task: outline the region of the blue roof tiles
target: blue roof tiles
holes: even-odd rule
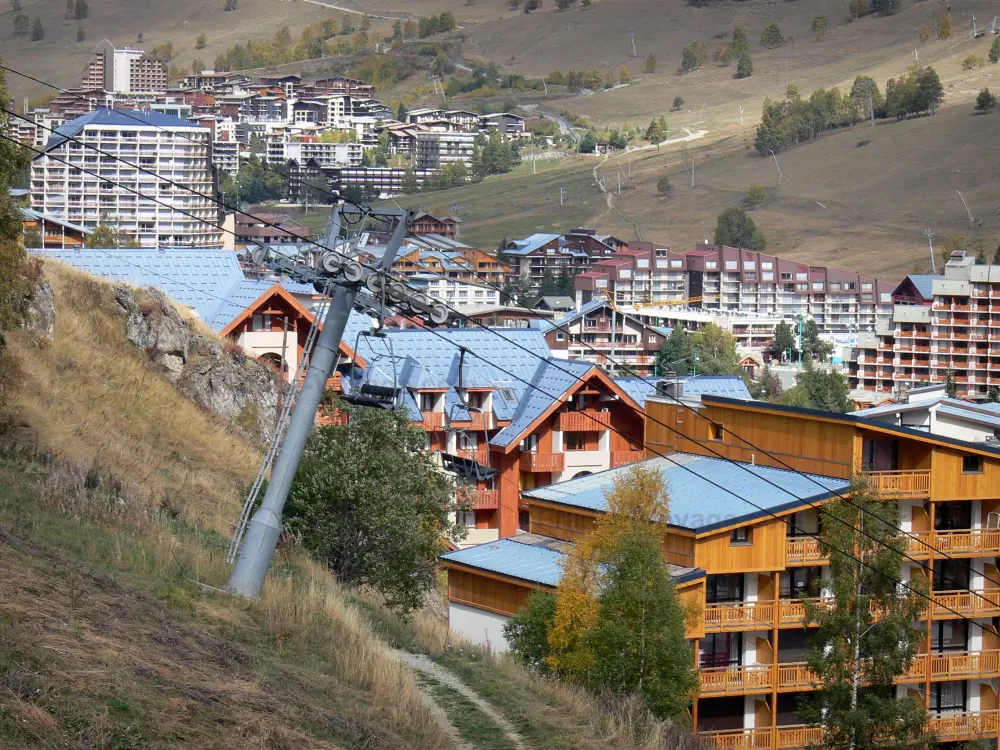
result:
[[[554,587],[559,583],[562,573],[562,561],[565,555],[559,551],[542,546],[518,543],[516,536],[455,551],[441,556],[443,560],[485,570],[520,580]]]
[[[209,129],[179,118],[150,110],[109,109],[105,107],[99,107],[64,124],[53,133],[45,147],[48,150],[75,136],[88,126],[113,126],[119,128],[137,128],[146,126],[158,128],[174,129],[178,128],[197,129],[208,133]]]
[[[666,482],[670,500],[670,525],[698,532],[706,532],[738,522],[765,516],[827,498],[832,494],[849,490],[849,480],[677,452],[646,460],[640,464],[660,472]],[[629,466],[614,469],[524,492],[523,496],[565,505],[599,511],[607,509],[605,494],[613,487],[615,478],[629,471]]]

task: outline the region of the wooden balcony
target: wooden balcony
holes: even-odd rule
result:
[[[775,602],[735,602],[706,604],[704,612],[706,632],[715,632],[751,630],[765,630],[772,629],[775,615]],[[801,627],[801,618],[798,623]]]
[[[950,555],[983,557],[1000,556],[1000,530],[992,529],[977,530],[941,531],[934,532],[928,542],[937,549]],[[921,545],[925,554],[928,548]]]
[[[822,743],[823,728],[803,725],[780,726],[775,730],[768,728],[742,729],[702,732],[697,736],[704,741],[724,750],[797,750]],[[963,741],[996,737],[1000,726],[1000,712],[995,709],[978,712],[963,712],[931,717],[928,721],[928,729],[935,734],[939,742]]]
[[[872,471],[862,472],[862,476],[867,480],[870,488],[873,492],[885,499],[897,500],[902,499],[929,499],[930,479],[930,470],[894,470],[892,471]]]
[[[563,431],[586,432],[602,431],[610,429],[611,416],[610,411],[584,410],[563,412],[559,414],[559,429]]]
[[[482,465],[486,466],[488,462],[487,449],[458,449],[457,454],[462,457],[473,460]]]
[[[827,557],[822,552],[819,541],[813,537],[809,536],[787,537],[786,542],[786,565],[804,565],[814,563],[823,563],[827,561]]]
[[[445,412],[426,411],[421,413],[423,418],[422,427],[425,431],[440,431],[444,429],[445,421]]]
[[[771,692],[773,687],[774,667],[770,665],[750,665],[742,666],[703,668],[700,670],[701,684],[700,696],[708,697],[742,695]]]
[[[499,490],[477,490],[472,499],[472,510],[494,510],[499,508]]]
[[[780,726],[774,732],[770,728],[729,730],[709,732],[702,732],[698,736],[705,741],[725,750],[791,750],[795,748],[803,748],[821,743],[823,736],[822,729],[818,727],[809,727],[805,725]]]
[[[640,450],[638,451],[611,451],[611,467],[613,468],[643,460],[645,456],[644,452]]]
[[[993,738],[997,736],[1000,725],[1000,717],[997,710],[977,712],[964,712],[930,718],[928,723],[931,730],[940,742],[963,741],[984,738]]]
[[[564,470],[565,464],[565,455],[561,453],[557,454],[541,453],[522,453],[520,459],[520,468],[524,471],[540,473],[560,472]]]
[[[956,591],[934,591],[932,597],[935,603],[929,604],[933,609],[933,618],[938,619],[950,619],[962,616],[971,617],[992,617],[1000,614],[1000,589],[992,589],[977,593],[966,590]]]

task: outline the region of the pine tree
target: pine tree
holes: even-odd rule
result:
[[[812,22],[811,29],[815,35],[817,40],[822,40],[828,29],[828,22],[825,15],[818,15],[813,18]]]
[[[1000,62],[1000,36],[996,36],[993,41],[989,53],[988,58],[992,63],[996,63]]]
[[[753,72],[753,66],[749,51],[744,51],[739,55],[735,77],[739,79],[744,79],[750,77]]]
[[[26,14],[20,13],[14,17],[14,32],[16,37],[25,37],[30,33],[31,27],[30,19]]]
[[[76,0],[74,12],[76,20],[81,20],[86,19],[89,15],[89,6],[87,0]]]
[[[681,70],[685,73],[689,73],[699,68],[707,58],[707,50],[704,44],[698,41],[694,41],[685,46],[682,52]]]
[[[672,185],[668,177],[665,173],[657,180],[656,187],[659,194],[663,196],[668,196],[672,191]]]
[[[81,42],[85,41],[86,37],[86,33],[84,27],[80,25],[77,30],[76,38],[77,42]]]
[[[651,74],[655,72],[657,67],[657,62],[655,58],[651,52],[646,58],[645,67],[645,71],[647,74]],[[998,37],[998,41],[1000,41],[1000,37]]]
[[[41,18],[36,18],[32,25],[31,34],[31,41],[39,41],[43,39],[45,33]]]
[[[666,340],[656,356],[656,368],[659,374],[664,374],[668,372],[674,372],[684,375],[688,374],[692,369],[694,352],[692,348],[690,338],[683,324],[678,324],[672,329],[671,334]]]
[[[203,33],[199,33],[196,39],[196,43],[195,47],[199,50],[204,49],[207,45],[207,36]]]
[[[776,23],[772,22],[767,25],[762,32],[760,39],[760,43],[763,47],[771,48],[782,45],[784,40],[781,30]]]

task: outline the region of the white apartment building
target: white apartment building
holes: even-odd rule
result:
[[[267,159],[270,164],[283,164],[292,159],[301,165],[314,159],[319,167],[326,168],[337,166],[361,166],[363,146],[360,142],[352,142],[344,143],[315,141],[311,142],[290,142],[271,138],[267,144]]]
[[[436,274],[416,273],[408,276],[408,283],[415,288],[420,289],[433,298],[444,302],[451,307],[460,308],[488,305],[497,305],[501,302],[499,290],[490,286],[471,283],[454,279],[444,278]]]
[[[476,137],[477,133],[437,130],[419,130],[414,133],[413,151],[415,166],[419,169],[439,169],[447,164],[462,162],[467,166],[471,165]]]
[[[145,247],[221,247],[223,233],[215,226],[220,222],[214,198],[215,187],[211,168],[212,150],[210,129],[155,112],[99,109],[66,123],[47,142],[42,153],[33,160],[31,172],[31,205],[37,210],[92,230],[100,224],[111,225]],[[190,188],[184,190],[156,176]],[[108,153],[104,156],[85,144]]]

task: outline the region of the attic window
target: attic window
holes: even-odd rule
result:
[[[512,388],[503,387],[498,389],[499,392],[504,401],[509,404],[514,404],[516,401],[516,395]]]

